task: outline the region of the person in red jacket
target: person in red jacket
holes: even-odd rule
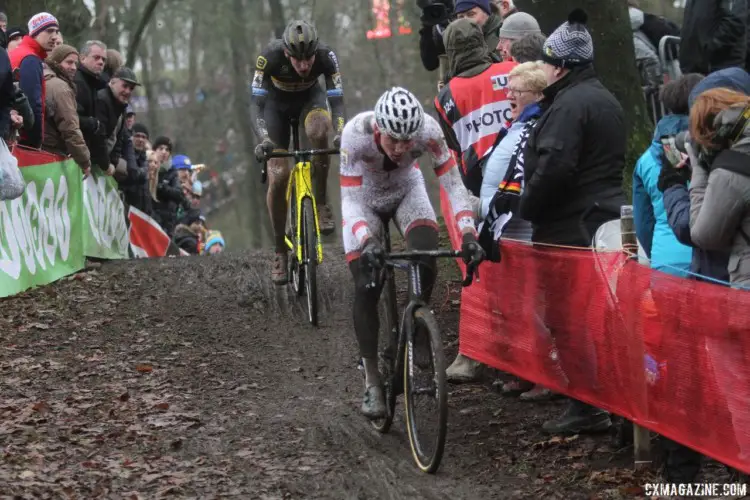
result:
[[[450,74],[455,75],[441,90],[434,102],[447,144],[459,159],[459,169],[464,185],[472,195],[472,203],[477,211],[485,164],[498,139],[498,135],[511,120],[511,106],[508,97],[508,75],[517,63],[508,61],[495,63],[489,52],[495,47],[488,47],[480,27],[468,19],[457,19],[446,28],[443,39],[447,54]],[[449,381],[470,381],[476,379],[481,369],[480,363],[460,353],[446,372]]]
[[[487,47],[481,28],[475,23],[467,19],[459,19],[452,22],[445,31],[444,38],[451,74],[455,75],[437,96],[434,103],[439,115],[441,124],[448,146],[460,156],[461,173],[464,184],[474,196],[479,196],[481,185],[483,166],[503,125],[511,120],[511,109],[507,93],[508,74],[518,64],[514,62],[493,63],[490,53],[491,48]]]
[[[43,71],[43,61],[56,45],[60,37],[60,31],[57,19],[49,13],[43,12],[32,17],[28,24],[29,35],[25,36],[19,45],[9,53],[12,69],[19,83],[21,89],[27,97],[34,113],[34,126],[29,130],[24,130],[20,135],[19,144],[35,148],[41,148],[43,137],[45,86]]]

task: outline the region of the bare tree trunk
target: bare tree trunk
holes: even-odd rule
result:
[[[135,62],[136,56],[138,52],[138,47],[141,42],[144,32],[149,22],[158,3],[158,0],[149,0],[149,2],[144,9],[139,21],[137,27],[130,38],[127,51],[127,57],[125,65],[131,68]]]
[[[248,58],[244,48],[249,46],[245,31],[246,24],[243,13],[244,9],[243,0],[232,0],[232,9],[235,17],[231,20],[230,38],[231,55],[235,118],[236,122],[240,129],[241,141],[249,166],[247,170],[246,180],[250,193],[250,227],[252,234],[252,243],[255,248],[264,247],[264,236],[270,236],[270,225],[265,202],[265,188],[260,184],[259,173],[260,169],[256,165],[252,153],[256,143],[250,120],[248,95],[247,94],[248,82],[246,61]]]
[[[145,44],[140,51],[140,57],[142,69],[143,85],[146,93],[148,106],[147,114],[152,133],[152,135],[159,129],[158,116],[158,91],[154,88],[150,65],[150,61],[148,55],[148,49]]]
[[[565,21],[572,10],[579,7],[584,9],[588,15],[588,27],[593,39],[595,54],[595,67],[603,83],[615,96],[622,105],[625,111],[626,124],[629,132],[625,179],[628,196],[632,195],[630,187],[632,172],[637,159],[650,144],[652,131],[636,65],[627,5],[623,0],[561,0],[542,2],[534,0],[515,0],[519,10],[533,15],[539,22],[543,32],[549,34]]]
[[[281,4],[280,0],[268,0],[269,5],[271,13],[271,24],[272,22],[274,36],[281,38],[283,34],[286,24],[283,8]]]

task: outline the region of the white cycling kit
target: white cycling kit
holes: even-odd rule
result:
[[[424,115],[424,123],[420,131],[414,135],[412,150],[404,155],[398,164],[394,163],[382,151],[375,139],[374,111],[359,113],[347,123],[342,132],[340,160],[340,175],[344,246],[348,263],[358,258],[366,240],[370,237],[382,238],[383,222],[393,217],[404,238],[414,227],[429,226],[437,230],[436,216],[426,190],[424,178],[416,161],[427,151],[432,158],[435,172],[449,197],[456,223],[461,231],[468,228],[475,234],[474,217],[468,192],[462,182],[453,156],[447,146],[438,122],[429,115]]]

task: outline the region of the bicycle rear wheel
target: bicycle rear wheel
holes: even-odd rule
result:
[[[394,274],[392,269],[385,269],[386,277],[378,306],[378,313],[380,321],[380,329],[378,333],[378,368],[383,379],[386,407],[386,416],[381,419],[372,420],[371,423],[376,430],[381,433],[387,433],[392,425],[395,411],[396,399],[396,391],[394,384],[396,377],[395,369],[396,357],[396,344],[398,340],[398,309]]]
[[[412,331],[407,333],[404,368],[405,405],[408,435],[413,457],[417,465],[423,472],[433,473],[438,469],[444,451],[448,411],[444,353],[439,330],[434,314],[427,307],[421,307],[414,312],[414,323]]]
[[[302,228],[303,262],[300,267],[304,268],[305,288],[307,297],[308,315],[309,322],[314,326],[318,325],[317,265],[317,237],[314,212],[311,198],[305,198],[302,203]]]

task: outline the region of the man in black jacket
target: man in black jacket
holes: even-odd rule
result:
[[[96,165],[105,172],[109,168],[109,162],[106,146],[106,132],[97,118],[96,100],[98,92],[107,86],[100,76],[105,64],[106,44],[95,40],[86,42],[81,49],[79,55],[80,63],[75,77],[77,102],[80,126],[85,142],[90,151],[92,164]]]
[[[123,65],[110,80],[106,88],[99,91],[97,98],[97,118],[104,128],[106,133],[107,147],[110,165],[115,166],[116,172],[115,176],[125,197],[125,202],[149,214],[152,212],[151,201],[148,191],[148,166],[138,166],[133,145],[131,134],[126,125],[126,113],[130,99],[135,88],[140,85],[133,70]]]
[[[714,71],[734,66],[744,68],[746,63],[748,36],[747,32],[748,20],[748,11],[747,0],[687,0],[682,24],[680,48],[680,66],[683,74],[696,73],[707,75]]]
[[[587,19],[586,13],[577,8],[570,15],[569,20],[552,33],[544,44],[542,55],[543,66],[549,86],[545,89],[542,104],[546,109],[530,135],[525,152],[525,185],[520,204],[520,216],[533,224],[533,243],[586,247],[591,245],[590,236],[581,234],[580,225],[583,214],[596,203],[611,210],[612,214],[599,214],[586,223],[592,236],[600,223],[619,217],[619,208],[626,202],[622,186],[626,147],[626,136],[623,109],[617,100],[599,81],[593,68],[594,47],[585,23]],[[559,352],[560,364],[572,387],[596,389],[596,357],[585,355],[585,348],[592,345],[585,324],[568,321],[576,312],[562,294],[569,289],[571,276],[563,269],[547,269],[543,276],[547,290],[545,320]],[[550,433],[560,433],[607,430],[612,423],[606,412],[572,399],[569,407],[560,420],[545,422],[544,429]],[[540,266],[553,265],[560,261],[551,256],[547,261],[540,261]]]

